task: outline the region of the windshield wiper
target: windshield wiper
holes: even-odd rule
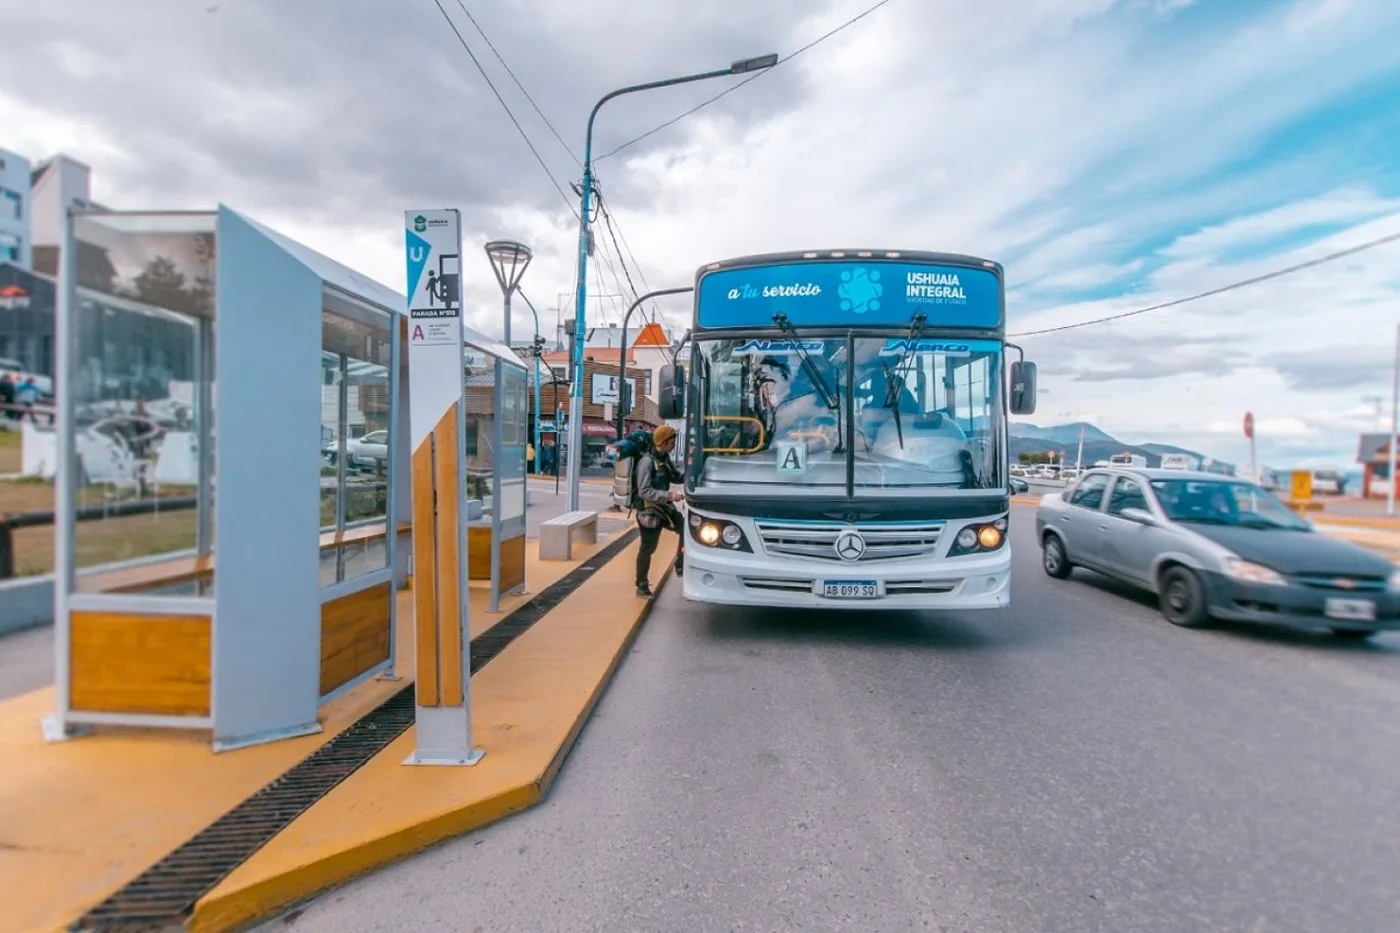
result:
[[[892,372],[888,366],[882,365],[886,381],[886,391],[885,408],[892,411],[900,449],[903,450],[902,419],[898,403],[904,387],[905,374],[901,371],[905,368],[906,360],[912,359],[911,350],[921,333],[927,317],[922,313],[915,313],[911,318],[910,329],[906,337],[904,346]]]
[[[808,353],[803,341],[785,314],[777,313],[773,314],[773,322],[783,334],[796,348],[801,358],[803,370],[807,373],[809,379],[820,396],[823,403],[829,410],[839,411],[839,401],[827,385],[820,371]]]

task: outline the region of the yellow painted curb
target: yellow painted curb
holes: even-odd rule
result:
[[[583,671],[575,664],[579,644],[598,643],[589,615],[619,623],[616,599],[605,601],[606,611],[595,611],[601,596],[631,582],[634,541],[473,678],[474,734],[487,756],[473,768],[407,768],[400,763],[413,749],[414,735],[411,729],[306,812],[196,904],[189,929],[214,933],[246,927],[351,879],[535,805],[548,793],[568,754],[654,606],[657,597],[638,602],[633,620],[604,634],[614,644],[600,646],[601,671],[586,660]],[[572,702],[578,706],[554,711],[556,721],[542,723],[551,707]],[[671,576],[672,558],[657,588],[658,594]],[[574,678],[559,676],[573,664]],[[542,684],[553,696],[537,696]]]

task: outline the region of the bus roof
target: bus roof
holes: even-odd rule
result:
[[[697,271],[697,280],[708,272],[752,266],[775,265],[801,262],[861,260],[875,262],[881,261],[961,266],[986,269],[1000,278],[1005,277],[1002,265],[994,261],[966,254],[911,250],[863,249],[811,250],[755,254],[722,260],[701,266]]]

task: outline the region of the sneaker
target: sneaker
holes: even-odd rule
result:
[[[645,598],[650,598],[654,595],[648,584],[646,582],[637,584],[636,589],[636,595]]]

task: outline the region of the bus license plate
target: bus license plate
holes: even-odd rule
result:
[[[822,595],[827,598],[844,599],[869,599],[878,597],[878,587],[875,581],[824,581]]]
[[[1340,620],[1359,621],[1374,621],[1376,617],[1376,605],[1372,600],[1358,599],[1328,598],[1325,603],[1325,613],[1327,617]]]

